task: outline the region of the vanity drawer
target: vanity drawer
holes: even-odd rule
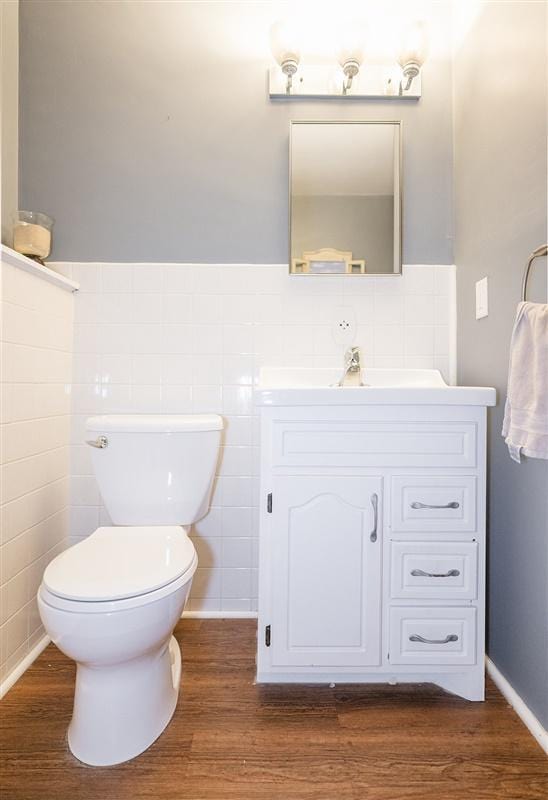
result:
[[[472,422],[437,422],[382,420],[367,421],[353,420],[327,421],[282,420],[274,422],[272,436],[272,462],[274,467],[313,466],[404,467],[445,467],[472,468],[476,466],[476,424]]]
[[[476,663],[476,608],[391,607],[390,612],[389,659],[391,664],[412,665],[434,664],[439,665],[471,665]]]
[[[477,544],[473,542],[451,542],[447,543],[427,542],[406,542],[396,541],[391,543],[391,598],[396,599],[416,600],[427,599],[473,600],[477,595]]]
[[[429,476],[414,475],[410,476],[395,476],[392,480],[392,517],[391,524],[393,532],[474,532],[477,528],[476,499],[477,481],[475,476]]]

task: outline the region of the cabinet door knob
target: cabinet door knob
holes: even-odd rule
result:
[[[447,635],[444,639],[437,640],[435,639],[428,639],[421,636],[417,634],[409,635],[409,641],[414,642],[418,642],[432,644],[444,644],[458,641],[458,635],[454,634]]]
[[[378,497],[377,493],[373,493],[371,497],[371,502],[373,509],[373,528],[370,535],[370,542],[377,542],[378,515]]]
[[[456,577],[460,575],[460,571],[457,569],[451,569],[445,573],[432,573],[424,571],[420,569],[413,569],[410,574],[415,577],[430,577],[435,578]]]

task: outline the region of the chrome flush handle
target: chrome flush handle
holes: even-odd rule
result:
[[[378,497],[377,493],[373,493],[371,497],[371,502],[373,509],[373,528],[370,535],[370,541],[374,543],[377,541],[378,515]]]
[[[459,502],[455,501],[450,502],[446,504],[442,505],[425,504],[420,502],[415,501],[411,503],[411,508],[416,509],[455,509],[459,508]]]
[[[108,447],[108,440],[106,436],[101,435],[94,440],[86,440],[86,444],[93,447],[101,449]]]
[[[424,571],[420,569],[413,569],[410,574],[415,577],[427,577],[436,578],[457,577],[460,575],[460,571],[457,569],[451,569],[445,573],[431,573]]]
[[[447,635],[444,639],[438,640],[432,639],[428,639],[416,634],[414,634],[409,636],[409,641],[414,642],[426,643],[431,644],[445,644],[458,641],[458,635],[454,634]]]

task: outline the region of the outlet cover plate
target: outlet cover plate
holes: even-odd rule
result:
[[[476,283],[476,319],[480,319],[488,316],[488,278],[485,277]]]

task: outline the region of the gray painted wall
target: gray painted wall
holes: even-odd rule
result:
[[[18,52],[19,0],[0,0],[0,65],[1,87],[1,191],[0,197],[1,215],[1,242],[11,247],[13,237],[13,229],[12,214],[18,207]]]
[[[501,435],[510,338],[524,263],[531,251],[546,240],[547,207],[546,198],[546,4],[531,2],[488,3],[466,39],[455,60],[455,167],[456,253],[458,292],[458,353],[459,383],[493,385],[498,389],[498,407],[490,412],[489,550],[488,654],[546,728],[548,717],[548,462],[524,459],[521,466],[511,461]],[[476,322],[474,310],[475,282],[487,274],[489,281],[489,317]],[[536,280],[529,297],[541,301],[546,297],[545,261],[536,264]]]
[[[21,202],[27,207],[47,212],[56,218],[52,258],[59,260],[237,262],[288,262],[288,140],[290,119],[403,119],[404,163],[404,263],[452,263],[452,159],[451,60],[432,55],[423,71],[424,98],[419,102],[271,102],[267,96],[266,71],[271,62],[268,41],[269,26],[280,16],[280,4],[265,2],[234,3],[128,2],[60,2],[56,0],[21,0],[21,56]],[[450,3],[432,4],[439,36],[449,38]],[[436,41],[437,49],[449,52],[446,41]]]
[[[393,196],[360,197],[356,196],[307,196],[292,197],[292,257],[301,257],[304,251],[328,247],[352,252],[353,259],[366,260],[366,271],[376,273],[393,273],[394,227],[394,207]]]

